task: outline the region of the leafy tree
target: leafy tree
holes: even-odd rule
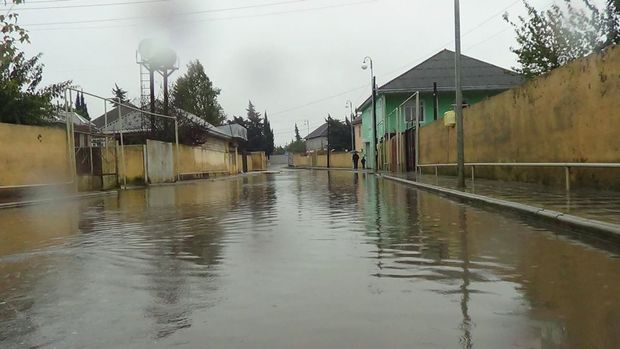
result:
[[[286,148],[288,152],[293,153],[305,153],[307,149],[306,148],[306,144],[305,142],[300,135],[299,130],[297,124],[295,124],[295,136],[294,140],[292,140],[290,144],[288,144]]]
[[[333,150],[343,151],[344,150],[350,150],[351,146],[351,140],[350,123],[347,118],[344,122],[332,118],[329,115],[326,121],[328,124],[328,137],[330,149]]]
[[[75,104],[75,112],[89,120],[90,120],[90,117],[88,111],[87,104],[85,103],[84,94],[82,93],[77,93]]]
[[[306,145],[305,141],[301,140],[294,140],[286,148],[288,152],[293,153],[305,153],[306,151]]]
[[[196,115],[208,122],[214,125],[221,125],[226,121],[226,117],[217,99],[220,93],[220,89],[214,87],[213,84],[206,74],[203,66],[198,59],[189,63],[187,72],[176,81],[172,89],[172,106],[179,108]]]
[[[115,82],[115,86],[112,90],[114,100],[119,100],[119,98],[122,105],[130,101],[127,98],[127,91],[121,88]],[[112,104],[116,105],[115,103]]]
[[[265,112],[263,127],[263,131],[265,148],[266,155],[269,156],[274,153],[274,135],[273,130],[270,125],[268,118],[266,110]]]
[[[284,155],[286,153],[287,149],[287,148],[282,146],[278,146],[274,148],[274,150],[273,154],[276,155]]]
[[[51,101],[59,96],[71,82],[65,82],[41,88],[39,86],[43,76],[43,66],[40,62],[41,54],[28,58],[24,52],[19,48],[19,44],[30,44],[29,36],[26,30],[17,24],[18,13],[9,12],[0,16],[0,122],[23,124],[38,124],[43,123],[56,111]],[[21,4],[23,0],[13,0],[13,4]]]
[[[564,0],[567,9],[563,9],[555,3],[549,9],[540,11],[533,7],[527,0],[522,0],[527,10],[527,16],[518,16],[518,22],[514,22],[509,19],[508,14],[504,14],[504,18],[515,30],[517,37],[517,46],[510,49],[517,55],[520,66],[514,69],[528,78],[546,73],[571,61],[599,51],[612,44],[620,42],[618,33],[620,28],[619,15],[616,4],[619,0],[609,0],[604,12],[600,10],[588,0],[581,0],[585,6],[585,10],[572,6],[572,0]]]

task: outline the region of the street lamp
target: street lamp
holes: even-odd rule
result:
[[[373,140],[373,146],[374,158],[375,170],[377,170],[378,164],[378,156],[377,145],[378,141],[377,137],[376,120],[376,84],[376,78],[374,74],[373,63],[371,57],[367,56],[363,60],[361,68],[364,70],[370,68],[371,78],[371,87],[372,91],[371,95],[372,109],[372,118]]]
[[[345,107],[346,108],[350,109],[350,115],[351,135],[351,151],[355,151],[355,139],[353,122],[354,112],[353,105],[351,101],[349,100],[347,100]]]

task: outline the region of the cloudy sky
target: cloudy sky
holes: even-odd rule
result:
[[[181,69],[172,79],[181,74],[190,60],[199,59],[216,86],[222,89],[220,101],[228,116],[243,115],[250,99],[260,111],[267,111],[276,135],[276,144],[284,144],[292,138],[295,122],[299,125],[302,135],[320,125],[329,112],[334,117],[342,118],[350,112],[345,107],[347,99],[358,105],[368,96],[370,89],[370,73],[360,68],[363,57],[373,57],[378,84],[383,84],[444,48],[454,49],[453,1],[447,0],[27,0],[27,4],[14,7],[21,14],[20,23],[31,31],[32,44],[26,49],[30,53],[42,52],[45,65],[45,83],[72,80],[88,92],[110,97],[115,82],[128,91],[130,99],[140,96],[140,71],[136,61],[136,49],[143,38],[154,38],[166,42],[179,53]],[[461,0],[463,53],[507,68],[515,66],[515,56],[508,50],[514,43],[513,29],[501,19],[505,11],[514,17],[525,12],[521,0]],[[91,115],[103,113],[103,102],[87,98]],[[538,9],[548,7],[553,0],[531,0]]]

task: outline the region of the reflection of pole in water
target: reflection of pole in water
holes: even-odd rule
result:
[[[377,178],[373,181],[375,189],[375,206],[376,224],[377,236],[378,234],[377,243],[377,249],[378,247],[377,256],[377,261],[378,259],[377,265],[380,270],[382,270],[383,243],[382,234],[381,215],[380,208],[379,185],[378,180]],[[381,276],[381,274],[379,271],[378,275]]]
[[[470,298],[470,292],[468,288],[470,283],[470,272],[469,268],[470,260],[468,246],[468,242],[466,218],[466,212],[464,206],[459,206],[459,229],[461,253],[461,260],[463,272],[462,273],[462,284],[460,288],[462,296],[460,302],[463,319],[461,326],[460,326],[463,331],[463,334],[460,340],[463,347],[469,349],[473,347],[472,334],[471,335],[472,322],[469,313],[468,305]]]

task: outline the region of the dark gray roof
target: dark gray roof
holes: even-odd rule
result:
[[[328,125],[329,124],[325,123],[324,124],[320,126],[312,132],[306,137],[307,140],[310,139],[318,138],[323,137],[327,137],[328,133]]]
[[[378,88],[378,93],[421,92],[428,92],[433,91],[433,83],[437,83],[438,91],[447,92],[455,90],[455,52],[444,49],[391,81]],[[462,85],[464,91],[506,90],[518,86],[524,82],[523,77],[514,72],[468,56],[462,55]],[[371,98],[369,98],[359,108],[364,108]]]
[[[118,119],[118,107],[113,107],[112,109],[108,109],[107,113],[103,114],[92,121],[96,127],[101,128],[105,126],[105,115],[107,114],[107,120],[108,124],[112,123]],[[122,106],[121,107],[121,112],[124,118],[125,117],[132,113],[135,110]],[[128,104],[136,109],[138,107],[132,106],[134,105]]]
[[[455,91],[455,52],[445,49],[379,88],[379,92],[400,91],[433,91],[433,83],[437,83],[438,89],[446,91]],[[523,78],[514,72],[461,54],[462,60],[462,84],[464,90],[496,90],[509,89],[519,85],[523,82]]]

